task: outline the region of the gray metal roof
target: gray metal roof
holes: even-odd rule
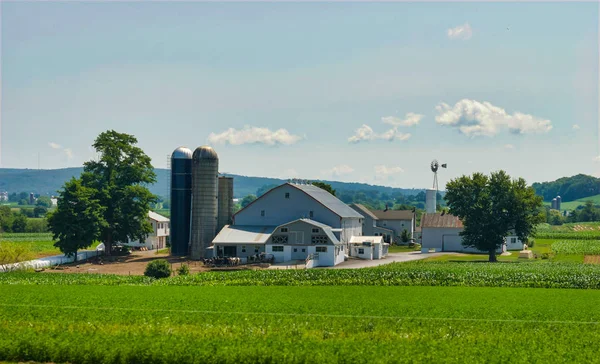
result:
[[[238,244],[264,244],[275,230],[275,226],[262,226],[226,225],[213,240],[213,244],[217,243]]]
[[[364,205],[356,203],[354,203],[349,206],[363,215],[366,217],[368,216],[375,220],[378,220],[377,216],[376,216],[367,208]]]
[[[170,221],[169,218],[168,218],[157,213],[152,211],[149,211],[148,213],[148,217],[153,220],[159,222],[168,222]]]
[[[193,155],[191,150],[185,147],[181,146],[174,150],[171,157],[173,159],[192,159],[192,155]]]
[[[363,216],[327,191],[313,185],[303,184],[298,184],[286,183],[289,185],[302,191],[329,209],[342,218],[363,218]]]
[[[432,213],[428,214],[424,214],[421,218],[421,222],[420,225],[422,229],[425,228],[464,228],[462,221],[456,216],[450,214],[446,214],[442,215],[439,213]]]
[[[208,146],[201,146],[197,148],[196,149],[193,154],[193,157],[195,160],[200,159],[209,159],[218,160],[218,156],[216,152],[212,147]]]

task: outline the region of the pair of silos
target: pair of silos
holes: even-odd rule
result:
[[[171,251],[173,255],[188,255],[193,259],[200,259],[208,257],[207,251],[216,235],[224,225],[231,223],[233,210],[233,178],[219,177],[218,172],[218,154],[209,146],[200,146],[193,152],[183,146],[175,150],[172,155],[171,186]]]

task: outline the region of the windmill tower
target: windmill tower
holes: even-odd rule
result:
[[[437,174],[440,165],[437,160],[433,160],[430,165],[431,170],[434,174],[433,181],[433,185],[432,189],[426,189],[426,213],[435,213],[437,206],[437,194],[439,189],[438,185],[438,181]],[[443,168],[447,168],[447,164],[442,164],[441,167]]]

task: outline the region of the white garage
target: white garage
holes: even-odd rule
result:
[[[456,216],[448,214],[435,213],[433,214],[424,214],[421,219],[422,241],[421,250],[424,254],[431,251],[438,252],[458,252],[481,253],[487,253],[471,247],[464,247],[462,244],[462,239],[460,235],[464,228],[462,221]],[[506,247],[502,247],[496,252],[502,253]]]

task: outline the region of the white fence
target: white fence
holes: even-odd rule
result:
[[[7,272],[20,270],[44,268],[74,262],[74,257],[68,257],[64,255],[56,255],[58,256],[53,256],[41,258],[33,260],[9,264],[0,265],[0,272]],[[95,251],[81,251],[77,253],[77,260],[79,261],[104,254],[104,245],[100,244]]]

